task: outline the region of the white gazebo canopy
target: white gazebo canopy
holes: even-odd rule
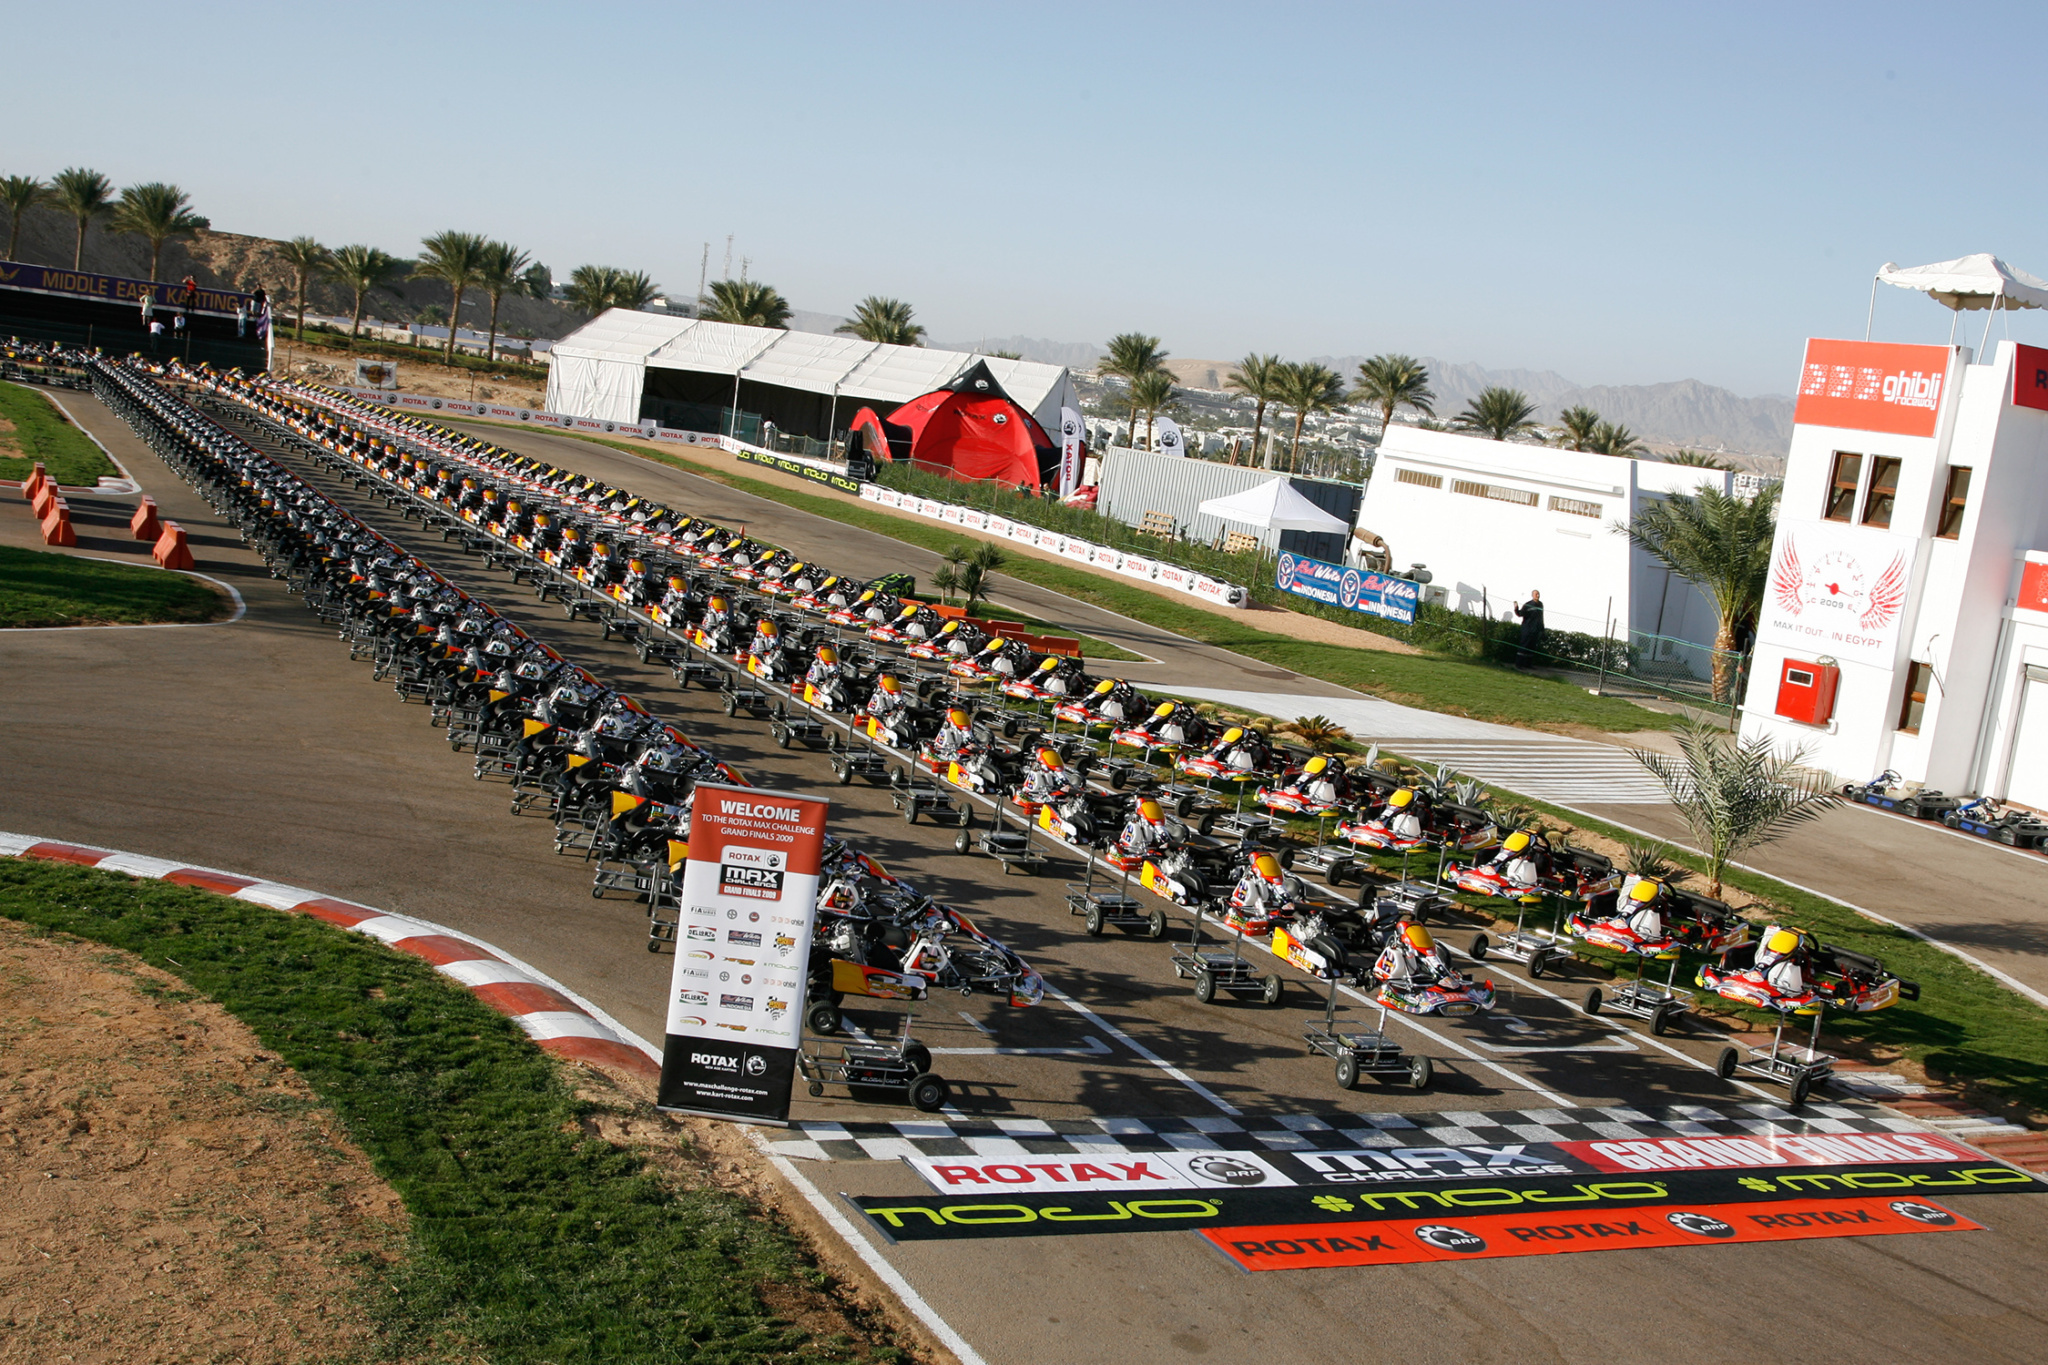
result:
[[[1888,261],[1877,273],[1877,281],[1925,293],[1952,310],[2035,308],[2048,307],[2048,282],[2016,269],[1990,253],[1975,253],[1961,258],[1915,267],[1901,267]]]
[[[1277,479],[1232,495],[1207,500],[1199,504],[1197,512],[1266,529],[1345,533],[1351,529],[1345,521],[1322,510],[1300,493],[1284,478]]]

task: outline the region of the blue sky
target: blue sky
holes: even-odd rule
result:
[[[1745,393],[1789,392],[1806,335],[1861,335],[1872,270],[1988,250],[2048,277],[2048,203],[2038,151],[2045,114],[2023,61],[2048,39],[2048,7],[2012,5],[1165,5],[381,4],[343,6],[100,4],[16,12],[0,175],[93,165],[117,180],[174,179],[222,229],[414,250],[421,235],[452,226],[514,240],[563,276],[585,261],[647,270],[671,289],[694,291],[704,241],[718,277],[726,239],[799,308],[843,313],[869,292],[905,297],[939,339],[1022,334],[1076,342],[1141,328],[1181,356],[1350,354],[1395,349],[1500,367],[1550,368],[1588,385],[1697,378]],[[1925,299],[1887,288],[1876,309],[1879,339],[1942,341],[1949,314]],[[2048,318],[2011,314],[2010,336],[2048,343]]]

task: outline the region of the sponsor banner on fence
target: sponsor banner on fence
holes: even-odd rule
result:
[[[833,469],[773,454],[756,452],[748,449],[741,449],[734,452],[741,462],[758,464],[785,473],[823,484],[845,492],[860,494],[864,486],[861,482]]]
[[[398,367],[394,361],[358,359],[355,364],[355,373],[357,385],[374,390],[390,391],[398,388]]]
[[[1661,1206],[1633,1210],[1627,1215],[1590,1216],[1556,1212],[1345,1224],[1286,1225],[1203,1230],[1204,1237],[1247,1271],[1353,1267],[1683,1246],[1728,1245],[1823,1238],[1982,1230],[1982,1226],[1932,1202],[1908,1199],[1846,1198],[1778,1203],[1750,1202]]]
[[[688,859],[684,866],[658,1104],[665,1109],[760,1122],[786,1123],[802,1026],[820,859],[829,804],[824,800],[764,789],[699,783],[692,804]]]
[[[1414,581],[1282,552],[1276,563],[1276,584],[1281,590],[1329,605],[1353,610],[1405,624],[1413,624],[1420,588]]]
[[[1601,1174],[1556,1143],[1502,1146],[1304,1152],[1123,1154],[1081,1158],[918,1158],[911,1163],[942,1192],[927,1196],[857,1196],[851,1200],[885,1237],[901,1241],[938,1241],[1192,1229],[1226,1232],[1274,1226],[1299,1228],[1512,1216],[1531,1227],[1570,1221],[1631,1219],[1677,1207],[1826,1201],[1924,1201],[1960,1195],[2045,1193],[2048,1185],[2021,1170],[1982,1157],[1834,1166],[1754,1166]],[[1192,1154],[1231,1158],[1200,1172],[1184,1169],[1179,1159]]]

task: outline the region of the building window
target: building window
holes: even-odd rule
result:
[[[1889,529],[1895,504],[1901,460],[1893,457],[1875,457],[1872,462],[1870,485],[1864,499],[1862,525]]]
[[[1928,683],[1932,672],[1930,664],[1914,661],[1909,663],[1903,700],[1897,728],[1903,732],[1916,734],[1920,732],[1928,691]]]
[[[1429,474],[1406,468],[1399,468],[1396,473],[1396,481],[1433,489],[1441,489],[1443,482],[1442,476]]]
[[[1561,497],[1552,495],[1549,499],[1549,510],[1597,519],[1602,515],[1603,509],[1600,503]]]
[[[1851,521],[1861,473],[1862,455],[1850,452],[1835,452],[1833,471],[1824,514],[1825,519],[1843,522]]]
[[[1937,531],[1938,538],[1959,539],[1971,478],[1971,468],[1953,466],[1948,469]]]
[[[1462,480],[1453,480],[1452,489],[1455,493],[1501,501],[1534,508],[1538,503],[1538,495],[1534,492],[1505,486]]]

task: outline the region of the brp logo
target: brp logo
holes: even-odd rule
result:
[[[1932,1205],[1904,1200],[1890,1202],[1888,1206],[1895,1213],[1921,1223],[1933,1226],[1954,1226],[1958,1220],[1945,1210]]]
[[[743,1068],[746,1075],[754,1077],[764,1075],[767,1069],[767,1064],[764,1058],[758,1055],[750,1055],[746,1060]]]
[[[1268,1179],[1268,1172],[1258,1164],[1227,1154],[1200,1156],[1186,1163],[1188,1171],[1197,1178],[1210,1183],[1235,1187],[1244,1187],[1262,1184]]]
[[[1703,1237],[1719,1239],[1733,1238],[1736,1229],[1724,1221],[1702,1213],[1687,1211],[1680,1211],[1666,1215],[1666,1221],[1680,1231]]]
[[[1424,1244],[1437,1249],[1464,1254],[1471,1254],[1484,1251],[1487,1244],[1483,1238],[1467,1230],[1449,1225],[1425,1225],[1416,1229],[1414,1235]]]

